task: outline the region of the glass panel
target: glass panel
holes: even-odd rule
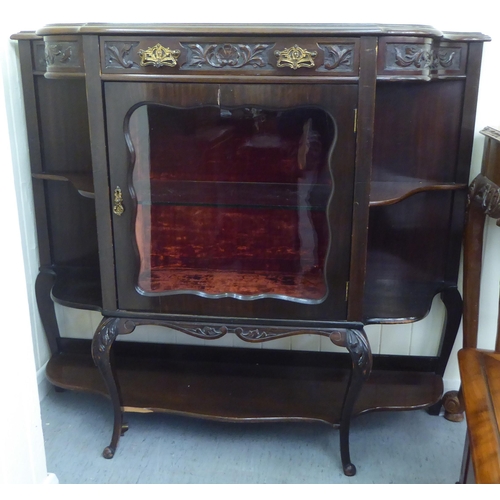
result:
[[[329,161],[335,140],[335,126],[330,114],[317,107],[300,107],[278,110],[243,107],[230,109],[212,106],[179,108],[155,104],[143,104],[131,112],[126,130],[133,166],[133,184],[137,205],[135,228],[140,265],[137,288],[143,294],[195,293],[203,296],[249,299],[276,297],[303,302],[321,301],[327,293],[324,269],[329,240],[326,210],[332,189]]]

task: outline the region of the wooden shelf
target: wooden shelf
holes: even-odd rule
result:
[[[393,280],[378,280],[374,282],[367,282],[365,287],[364,308],[364,319],[369,324],[378,324],[405,323],[417,321],[424,318],[428,313],[431,307],[434,296],[448,286],[442,282],[413,282]]]
[[[51,181],[66,182],[70,182],[78,191],[80,195],[89,198],[95,198],[92,173],[56,172],[58,173],[37,173],[33,172],[32,175],[33,178]]]
[[[56,302],[62,305],[79,309],[102,310],[102,298],[100,273],[98,267],[62,267],[56,266],[54,270],[56,275],[56,280],[51,292],[52,299]]]
[[[449,183],[438,183],[434,181],[430,181],[415,179],[414,180],[382,181],[375,181],[371,183],[370,203],[369,207],[385,206],[394,204],[404,200],[413,195],[421,192],[432,191],[452,191],[466,189],[467,184]]]
[[[177,181],[152,179],[145,189],[137,188],[136,192],[150,192],[151,199],[138,201],[142,204],[161,204],[187,206],[215,206],[283,208],[292,209],[325,210],[331,191],[331,186],[326,184],[290,183],[192,181]]]
[[[192,346],[158,346],[157,351],[163,355],[140,355],[140,348],[135,347],[135,356],[125,355],[120,351],[121,344],[132,344],[119,342],[114,345],[116,370],[125,410],[138,412],[159,411],[220,420],[256,422],[261,420],[286,421],[322,421],[334,425],[338,425],[346,384],[351,370],[347,366],[325,365],[326,353],[316,353],[316,358],[309,353],[286,353],[268,351],[270,356],[260,356],[256,362],[246,349],[204,347],[203,352]],[[364,387],[355,408],[355,414],[384,409],[414,409],[427,407],[438,401],[442,394],[443,386],[441,378],[433,373],[403,371],[375,370]],[[52,384],[68,389],[93,392],[107,396],[107,391],[97,369],[92,363],[89,345],[86,351],[61,353],[54,355],[47,365],[47,377]],[[301,354],[307,359],[318,358],[320,362],[300,364]],[[328,359],[339,359],[334,354]],[[157,348],[151,345],[148,350]]]

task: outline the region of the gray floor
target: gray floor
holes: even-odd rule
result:
[[[206,421],[163,414],[126,414],[130,429],[121,439],[115,457],[111,460],[102,459],[101,453],[111,436],[112,414],[109,402],[104,397],[68,391],[59,393],[51,391],[41,404],[48,471],[56,474],[61,484],[329,484],[412,484],[455,483],[459,476],[466,427],[464,423],[452,423],[441,417],[433,417],[422,411],[373,413],[360,416],[353,421],[351,433],[351,457],[358,471],[356,476],[348,478],[341,472],[338,431],[324,424],[283,423],[241,424]]]

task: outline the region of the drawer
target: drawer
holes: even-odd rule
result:
[[[328,76],[357,77],[359,70],[359,39],[355,38],[276,38],[263,37],[258,39],[245,37],[135,37],[113,37],[100,37],[101,52],[102,75],[143,75],[155,78],[163,76],[187,76],[204,75],[213,77],[217,75],[270,76]]]
[[[379,41],[378,64],[378,79],[390,79],[398,77],[427,80],[433,77],[448,77],[465,76],[467,57],[467,44],[456,42],[437,42],[431,38],[413,37],[381,37]]]

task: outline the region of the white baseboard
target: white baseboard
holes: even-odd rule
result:
[[[461,383],[461,379],[452,379],[444,378],[443,381],[444,389],[443,394],[444,394],[449,391],[458,391],[460,387]]]
[[[39,398],[40,403],[46,396],[53,387],[47,379],[45,373],[46,364],[37,371],[37,382]]]

